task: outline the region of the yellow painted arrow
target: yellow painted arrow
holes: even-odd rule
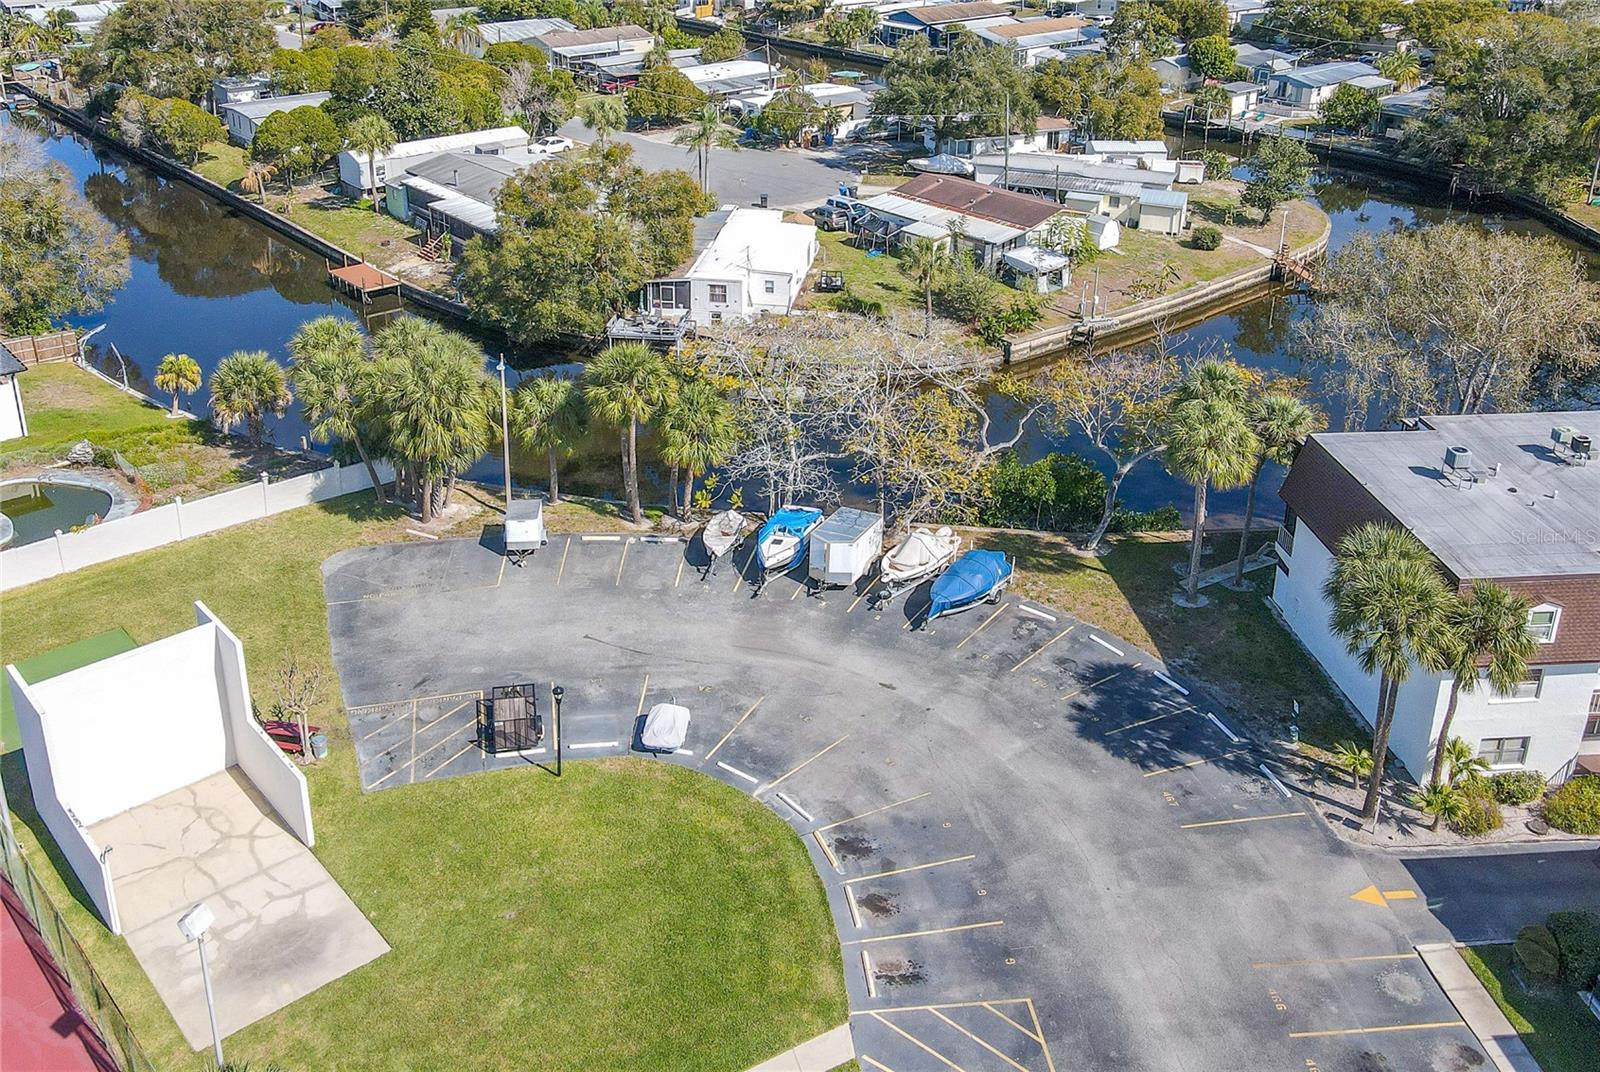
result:
[[[1414,899],[1418,896],[1414,890],[1386,890],[1380,891],[1376,885],[1369,886],[1351,895],[1350,899],[1377,906],[1385,906],[1389,901]]]

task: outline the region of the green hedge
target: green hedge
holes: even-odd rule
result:
[[[1489,781],[1489,790],[1492,796],[1502,804],[1519,805],[1530,803],[1542,796],[1547,787],[1547,780],[1541,772],[1530,770],[1520,770],[1496,774]]]
[[[1545,803],[1542,810],[1543,817],[1550,825],[1568,832],[1583,835],[1600,835],[1600,777],[1580,776],[1570,780],[1554,792]]]

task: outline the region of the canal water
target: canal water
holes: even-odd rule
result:
[[[378,328],[387,317],[413,311],[397,300],[364,308],[346,301],[327,285],[323,259],[182,184],[167,179],[79,136],[23,119],[22,130],[42,142],[46,154],[76,177],[90,203],[128,236],[132,252],[130,281],[99,312],[74,321],[83,330],[102,326],[89,345],[93,359],[108,374],[150,394],[157,394],[149,380],[164,353],[187,352],[209,373],[222,358],[235,351],[259,349],[285,361],[288,340],[305,320],[332,314]],[[1341,400],[1327,392],[1320,369],[1302,367],[1290,344],[1297,322],[1315,314],[1314,305],[1295,295],[1274,294],[1208,318],[1168,338],[1183,356],[1225,347],[1246,364],[1278,374],[1304,377],[1334,429],[1347,426]],[[1486,214],[1397,180],[1331,170],[1317,175],[1313,198],[1332,219],[1331,248],[1337,249],[1357,232],[1457,219],[1491,229],[1547,234],[1541,224],[1516,215]],[[570,492],[616,493],[616,435],[598,428],[563,468],[563,487]],[[1186,510],[1191,492],[1156,463],[1146,463],[1130,474],[1121,493],[1129,508],[1145,510],[1173,503]],[[1087,444],[1058,428],[1034,427],[1021,440],[1018,449],[1029,460],[1057,449],[1093,454]],[[270,429],[280,446],[299,447],[306,428],[294,410]],[[1223,519],[1243,512],[1243,491],[1215,493],[1211,509]],[[543,483],[543,458],[513,458],[518,482]],[[1275,493],[1283,472],[1265,474],[1261,501],[1264,517],[1280,512]],[[563,362],[563,356],[507,355],[523,371]],[[1016,415],[1006,399],[989,402],[1002,428]],[[498,466],[488,458],[471,474],[498,483]],[[193,411],[204,412],[209,403],[203,391],[189,402]],[[648,440],[642,444],[642,459],[651,455]]]

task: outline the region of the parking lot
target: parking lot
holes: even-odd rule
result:
[[[552,755],[489,756],[474,744],[475,701],[493,686],[525,682],[565,689],[560,735],[565,761],[630,752],[641,714],[660,701],[689,707],[694,719],[681,752],[649,761],[685,764],[765,802],[803,837],[826,887],[841,942],[854,1039],[864,1069],[1042,1070],[1468,1070],[1487,1061],[1410,946],[1406,913],[1426,912],[1426,901],[1404,885],[1376,884],[1355,854],[1323,829],[1305,800],[1277,781],[1265,754],[1216,715],[1202,695],[1152,657],[1088,623],[1013,596],[928,624],[920,620],[925,588],[881,606],[869,590],[811,594],[791,576],[754,586],[742,553],[702,581],[698,545],[627,537],[556,537],[522,567],[506,565],[489,539],[373,547],[341,553],[323,566],[333,647],[366,790],[403,793],[409,783],[516,765],[530,778]]]

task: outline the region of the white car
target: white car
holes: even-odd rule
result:
[[[572,149],[575,145],[569,138],[551,135],[534,140],[531,147],[534,151],[553,154],[564,152]]]

